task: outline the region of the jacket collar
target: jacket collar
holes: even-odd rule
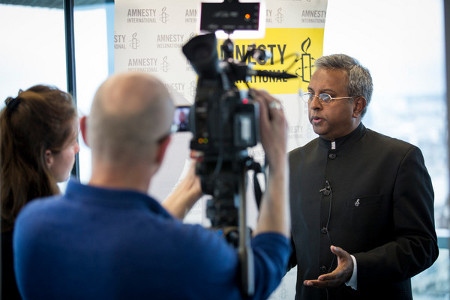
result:
[[[347,135],[336,139],[336,140],[332,141],[319,137],[319,143],[321,147],[325,147],[330,150],[339,150],[349,145],[353,144],[358,140],[365,134],[367,130],[365,126],[361,122],[357,128],[353,131]]]

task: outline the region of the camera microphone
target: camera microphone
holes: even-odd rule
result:
[[[286,72],[278,72],[262,70],[258,70],[248,69],[247,74],[250,76],[262,76],[274,78],[287,79],[297,78],[298,76],[296,75],[290,74]]]

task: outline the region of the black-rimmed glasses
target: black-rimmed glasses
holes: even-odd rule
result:
[[[329,94],[325,93],[321,93],[318,95],[316,95],[310,92],[305,92],[307,93],[303,93],[301,96],[304,101],[309,103],[312,102],[315,97],[317,97],[321,103],[329,104],[330,103],[335,100],[348,99],[353,99],[353,97],[331,97]]]

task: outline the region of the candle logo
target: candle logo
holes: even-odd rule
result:
[[[313,65],[312,62],[314,59],[308,51],[311,45],[311,40],[308,36],[308,38],[302,42],[301,47],[302,52],[301,57],[296,60],[301,60],[301,67],[296,70],[296,75],[300,77],[300,79],[301,77],[303,82],[310,82],[311,77],[312,73],[312,69]]]
[[[131,44],[130,42],[130,47],[133,49],[137,49],[140,45],[140,41],[137,37],[137,33],[133,33],[132,35]]]
[[[277,11],[275,18],[275,19],[278,23],[282,23],[284,18],[284,14],[282,8],[278,8]]]
[[[168,72],[170,68],[169,67],[170,65],[168,61],[168,57],[166,56],[164,56],[163,59],[162,65],[161,67],[163,72]]]
[[[167,23],[169,19],[169,15],[166,11],[167,9],[168,8],[164,7],[163,6],[162,11],[160,15],[160,19],[162,23]]]

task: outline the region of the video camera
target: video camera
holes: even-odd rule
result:
[[[260,140],[259,131],[259,105],[235,85],[238,81],[246,83],[251,76],[265,76],[281,78],[296,78],[296,75],[254,70],[244,62],[251,56],[264,59],[265,53],[255,47],[250,47],[242,60],[238,61],[233,58],[234,45],[229,36],[224,41],[220,48],[223,59],[219,61],[216,31],[222,30],[229,35],[238,30],[254,31],[260,29],[261,17],[265,12],[261,12],[261,2],[240,2],[236,0],[226,0],[220,3],[201,3],[200,30],[208,33],[196,36],[187,42],[181,49],[198,76],[195,99],[189,113],[189,128],[193,135],[189,148],[204,153],[197,165],[197,174],[200,178],[203,193],[213,197],[207,203],[207,216],[211,221],[212,227],[223,231],[228,241],[239,249],[242,268],[243,291],[250,296],[253,292],[253,256],[249,245],[250,235],[246,220],[246,176],[248,171],[254,170],[254,183],[257,184],[256,174],[262,171],[262,167],[248,155],[248,148],[257,145]],[[259,185],[255,185],[255,197],[259,207],[260,195]]]
[[[296,78],[296,75],[252,69],[245,62],[249,56],[264,60],[266,53],[252,45],[242,59],[238,61],[233,58],[234,45],[230,38],[226,39],[220,48],[223,59],[219,62],[217,41],[215,31],[222,30],[228,34],[241,30],[256,31],[261,27],[261,6],[260,2],[240,2],[236,0],[226,0],[220,3],[201,3],[201,9],[200,30],[210,33],[196,36],[183,46],[182,51],[198,75],[195,100],[190,110],[189,126],[193,136],[189,148],[203,153],[202,161],[198,165],[197,172],[201,179],[202,189],[205,194],[213,195],[216,203],[210,202],[207,214],[211,221],[213,227],[236,226],[239,203],[230,202],[238,189],[243,170],[253,169],[257,171],[261,169],[248,156],[247,148],[258,145],[259,140],[259,107],[245,92],[238,89],[235,83],[239,81],[246,83],[250,76],[264,76],[282,78]]]
[[[233,61],[227,52],[228,48],[224,50],[228,57],[219,64],[217,52],[217,43],[215,33],[195,37],[183,47],[183,51],[197,73],[198,77],[195,100],[190,113],[190,126],[193,137],[190,145],[191,149],[203,152],[203,160],[198,165],[198,174],[201,179],[203,193],[215,196],[218,201],[224,198],[225,203],[221,203],[220,206],[226,205],[227,199],[232,197],[235,191],[238,178],[235,176],[240,174],[243,166],[247,159],[247,148],[256,146],[259,141],[259,106],[249,99],[241,97],[241,93],[234,83],[238,80],[245,80],[244,74],[240,74],[236,72],[241,66]],[[237,225],[237,220],[231,216],[236,214],[230,205],[231,210],[216,215],[211,209],[211,222],[214,227],[230,226]]]

